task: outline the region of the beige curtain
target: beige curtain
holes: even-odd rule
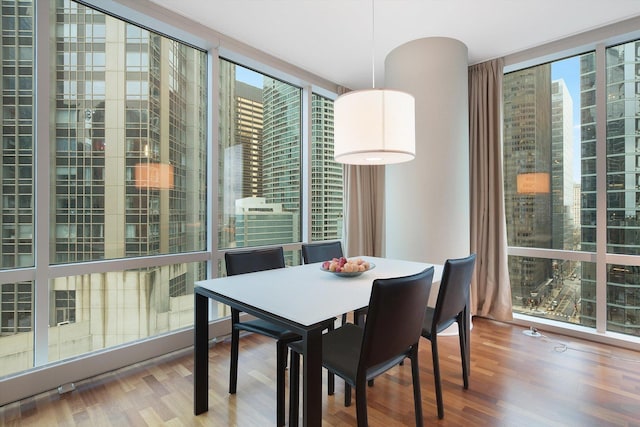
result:
[[[471,291],[471,314],[501,320],[512,320],[511,290],[508,272],[506,223],[504,204],[502,166],[502,118],[501,114],[502,94],[503,59],[498,59],[469,67],[469,98],[471,225],[471,251],[477,254],[476,268]]]
[[[384,238],[384,166],[373,166],[345,165],[343,169],[344,193],[344,243],[346,256],[384,256],[383,248]]]

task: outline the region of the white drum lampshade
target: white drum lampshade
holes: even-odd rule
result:
[[[415,158],[415,101],[413,96],[401,91],[385,89],[370,89],[349,92],[338,97],[334,103],[334,157],[337,162],[349,164],[364,165],[370,165],[391,164],[405,162]]]

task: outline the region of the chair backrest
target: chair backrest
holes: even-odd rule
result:
[[[472,276],[475,264],[476,257],[475,253],[465,258],[450,259],[445,262],[444,268],[434,312],[432,324],[432,332],[436,332],[453,323],[460,312],[462,312],[468,301]]]
[[[359,369],[367,369],[382,365],[408,353],[411,347],[417,344],[421,335],[423,321],[434,274],[434,266],[416,274],[403,277],[374,280],[365,325],[359,364]],[[393,365],[397,364],[401,360],[397,360]]]
[[[342,246],[340,241],[335,241],[333,242],[325,242],[305,244],[302,245],[302,250],[303,262],[306,264],[326,261],[335,258],[339,258],[343,256]]]
[[[226,271],[228,276],[247,273],[267,270],[281,268],[285,268],[285,261],[282,247],[274,248],[260,249],[236,252],[225,252],[225,259]]]

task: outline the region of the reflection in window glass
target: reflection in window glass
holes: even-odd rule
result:
[[[185,252],[206,249],[203,227],[206,222],[206,53],[125,22],[82,5],[65,1],[57,2],[56,23],[60,51],[52,53],[52,58],[82,58],[84,63],[76,63],[78,73],[70,73],[66,61],[56,64],[55,127],[57,138],[55,156],[50,161],[57,178],[50,188],[54,195],[51,242],[55,249],[51,254],[51,263],[61,263]],[[135,70],[165,69],[166,73],[127,73],[117,61],[105,61],[107,45],[117,55],[127,59]],[[77,39],[78,43],[61,43],[69,37]],[[133,199],[137,208],[134,212],[127,210]],[[176,83],[167,92],[169,76]]]
[[[55,361],[138,340],[192,325],[194,316],[193,307],[193,289],[194,281],[206,279],[206,266],[202,263],[192,263],[118,272],[96,273],[77,276],[57,278],[50,281],[50,297],[52,308],[49,313],[49,361]],[[26,358],[30,356],[25,353],[16,356]]]
[[[220,169],[219,248],[246,247],[300,242],[301,238],[301,89],[270,77],[252,71],[225,60],[220,60],[220,128],[219,165]]]
[[[595,175],[595,151],[590,159],[580,147],[593,145],[590,135],[580,131],[582,127],[594,125],[595,116],[580,113],[585,107],[579,82],[586,81],[583,77],[594,72],[581,67],[581,62],[591,62],[585,58],[594,54],[588,54],[514,72],[504,76],[504,145],[505,199],[507,218],[515,218],[507,223],[509,246],[580,250],[583,243],[596,243],[581,239],[581,214],[595,206],[580,206],[582,181],[595,193],[594,181]]]
[[[504,136],[505,200],[508,222],[509,246],[590,251],[596,251],[597,227],[606,227],[606,253],[612,255],[640,255],[640,130],[638,93],[640,88],[640,60],[638,56],[640,43],[636,41],[605,49],[606,61],[606,117],[596,117],[595,54],[590,53],[504,75]],[[639,266],[611,263],[597,267],[606,270],[606,283],[596,283],[596,264],[586,262],[571,268],[570,278],[555,267],[570,264],[566,261],[524,257],[510,257],[509,266],[515,310],[545,317],[558,318],[592,327],[604,322],[596,322],[596,287],[606,288],[606,320],[607,330],[640,336],[640,285]],[[566,310],[559,316],[557,309],[549,310],[547,300],[562,302],[556,296],[572,291],[575,287],[573,275],[578,278],[580,296],[576,305],[577,314],[573,316]],[[596,159],[596,120],[606,121],[606,159]],[[597,186],[601,182],[606,187],[606,223],[597,224]],[[598,164],[606,163],[606,175],[598,176]],[[577,130],[572,142],[568,136],[572,125]],[[574,186],[573,197],[567,197],[570,193],[568,183]]]
[[[595,72],[594,52],[505,74],[503,83],[504,103],[504,178],[508,241],[509,246],[532,248],[595,251],[596,208],[595,165],[595,101],[593,84]],[[526,312],[555,300],[560,293],[578,293],[577,300],[586,289],[580,289],[580,278],[591,276],[580,270],[587,265],[573,265],[567,260],[553,260],[530,257],[509,257],[509,268],[514,310]],[[535,314],[557,318],[561,320],[578,323],[582,321],[579,303],[575,313],[562,312],[568,317],[559,316],[556,310],[540,310]]]
[[[33,282],[21,282],[17,283],[0,283],[0,377],[22,371],[33,367],[33,336],[32,332],[34,315],[33,298]]]
[[[140,70],[155,70],[141,77],[141,73],[127,74],[116,61],[106,62],[106,44],[124,58],[129,44],[126,35],[127,23],[73,2],[66,0],[57,2],[50,21],[56,38],[50,57],[52,83],[50,144],[55,148],[50,159],[51,180],[50,263],[55,264],[196,251],[206,249],[206,149],[206,53],[142,29],[134,32]],[[0,377],[34,367],[33,290],[48,290],[48,306],[36,308],[38,313],[48,317],[48,360],[57,360],[183,328],[193,324],[193,283],[206,277],[205,263],[183,263],[134,271],[99,273],[53,279],[48,283],[0,283]],[[34,266],[33,102],[37,94],[33,93],[33,9],[30,0],[2,2],[2,49],[14,54],[3,58],[1,109],[3,113],[2,158],[0,269]],[[136,100],[126,101],[126,87],[130,80],[137,84]],[[169,79],[158,70],[171,74],[171,90],[165,90]],[[134,124],[126,120],[132,110],[137,119]],[[39,94],[43,103],[50,94]],[[171,61],[162,54],[170,51]]]
[[[0,221],[2,232],[2,239],[0,247],[0,269],[33,266],[33,229],[34,225],[33,196],[34,189],[33,170],[33,106],[34,94],[32,89],[34,77],[33,40],[34,40],[32,3],[28,1],[3,1],[2,6],[2,81],[2,97],[0,97],[0,109],[2,113],[2,150],[0,176],[1,180],[0,193],[2,203]],[[22,332],[21,328],[15,328],[13,333]],[[3,335],[10,331],[3,329]],[[20,52],[16,58],[15,51]],[[14,52],[8,56],[6,52]]]

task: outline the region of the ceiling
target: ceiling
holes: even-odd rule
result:
[[[640,0],[369,0],[150,0],[156,3],[198,22],[223,34],[333,82],[354,89],[372,88],[372,59],[375,59],[375,86],[384,86],[384,58],[394,48],[415,39],[437,36],[459,39],[468,47],[469,63],[474,64],[529,48],[592,29],[640,15]]]

